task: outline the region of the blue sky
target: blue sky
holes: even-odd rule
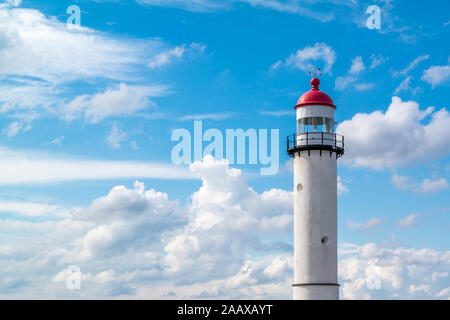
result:
[[[301,94],[310,89],[308,72],[313,65],[323,69],[320,88],[330,95],[336,105],[337,131],[346,137],[346,154],[339,161],[339,192],[338,209],[341,298],[449,298],[450,248],[449,188],[450,118],[447,105],[450,80],[449,22],[447,1],[434,1],[432,6],[422,1],[364,1],[354,0],[312,1],[252,0],[232,1],[150,0],[128,1],[42,1],[10,0],[0,5],[0,162],[4,173],[0,179],[0,270],[0,297],[35,297],[42,293],[47,297],[178,298],[290,298],[292,271],[291,193],[293,172],[285,148],[285,137],[295,131],[294,105]],[[280,129],[280,171],[274,176],[260,176],[258,165],[232,165],[242,171],[239,177],[223,163],[210,161],[194,166],[174,166],[171,161],[171,133],[181,127],[192,132],[194,119],[202,120],[204,129]],[[75,292],[65,288],[66,270],[71,265],[79,265],[83,273],[83,289]],[[366,8],[373,3],[381,8],[381,30],[366,28]],[[67,26],[67,7],[74,4],[81,8],[81,27]],[[178,279],[193,273],[197,264],[206,264],[202,274],[186,284]],[[364,281],[373,276],[381,278],[381,290],[369,290]],[[225,258],[209,248],[230,253]]]

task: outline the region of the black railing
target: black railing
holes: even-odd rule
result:
[[[334,151],[338,158],[344,154],[344,136],[335,133],[319,132],[307,132],[300,134],[293,134],[287,137],[287,151],[290,156],[294,156],[295,153],[303,151],[315,150],[326,151],[330,151],[330,156]]]

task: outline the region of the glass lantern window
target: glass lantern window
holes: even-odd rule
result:
[[[319,132],[334,133],[334,129],[335,123],[332,118],[322,117],[308,117],[306,118],[302,118],[298,120],[298,125],[297,132],[300,134],[308,132]]]

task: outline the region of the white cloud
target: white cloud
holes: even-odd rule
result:
[[[349,74],[353,74],[357,75],[361,72],[366,69],[361,56],[358,56],[353,59],[352,60],[352,64],[349,71]]]
[[[361,91],[365,91],[373,89],[375,85],[374,83],[359,83],[361,84],[356,84],[354,85],[356,90]]]
[[[442,278],[444,278],[448,277],[448,273],[446,272],[433,272],[431,276],[428,281],[435,282]]]
[[[391,179],[396,188],[400,190],[412,190],[416,193],[432,193],[448,189],[448,183],[446,179],[441,177],[442,178],[437,178],[433,180],[426,178],[420,183],[413,182],[411,177],[403,176],[394,174]]]
[[[424,71],[424,72],[421,79],[431,84],[433,88],[443,83],[447,82],[450,78],[450,65],[445,65],[443,66],[432,66]]]
[[[411,91],[413,95],[415,95],[423,90],[420,87],[412,88],[410,84],[411,80],[413,80],[413,77],[411,76],[407,76],[400,84],[395,90],[394,93],[396,95],[403,91]]]
[[[13,6],[14,7],[20,6],[22,4],[22,0],[6,0],[5,2],[0,4],[0,8],[5,7]]]
[[[12,150],[0,147],[0,165],[5,172],[0,177],[0,185],[10,185],[35,183],[52,183],[66,181],[89,180],[104,180],[134,178],[183,179],[196,179],[195,175],[182,167],[164,163],[129,161],[107,161],[101,160],[83,159],[40,152],[35,150],[33,151],[26,151]]]
[[[321,60],[324,62],[323,71],[332,73],[331,72],[332,67],[336,59],[336,53],[333,48],[324,43],[318,43],[313,46],[307,46],[303,49],[299,49],[283,61],[279,61],[272,65],[271,69],[276,69],[283,65],[287,67],[295,68],[307,72],[311,71],[315,65],[310,62],[315,61]]]
[[[297,14],[321,21],[322,22],[327,22],[336,19],[333,13],[318,12],[308,8],[309,7],[302,6],[297,2],[290,1],[266,0],[239,0],[237,1],[249,3],[253,7],[261,7],[272,10],[280,12],[284,12],[292,14]]]
[[[352,63],[346,75],[342,76],[338,76],[335,80],[335,90],[345,90],[349,85],[354,83],[355,89],[359,91],[366,91],[372,89],[375,85],[372,83],[360,83],[362,84],[355,83],[359,78],[360,73],[366,69],[362,57],[358,56],[352,59]]]
[[[13,137],[17,135],[21,129],[22,128],[22,124],[16,121],[11,123],[10,123],[8,127],[3,129],[2,132],[4,134],[8,136],[9,137]]]
[[[191,165],[191,170],[199,174],[203,183],[202,187],[191,196],[191,218],[189,223],[180,234],[169,241],[165,247],[167,255],[164,259],[171,273],[175,275],[192,274],[185,282],[187,282],[213,275],[230,276],[239,270],[240,266],[243,261],[245,249],[250,247],[256,250],[271,250],[270,248],[277,248],[278,244],[263,245],[254,231],[263,230],[267,233],[280,232],[286,230],[292,226],[292,193],[275,189],[263,193],[259,195],[248,186],[240,170],[229,169],[227,160],[219,162],[214,161],[209,155],[202,163],[196,162]],[[201,267],[204,272],[198,272]]]
[[[64,217],[71,216],[71,214],[76,212],[76,209],[69,209],[56,205],[51,205],[43,203],[24,202],[4,200],[0,200],[0,212],[7,213],[11,213],[16,214],[20,216],[31,217],[49,216],[52,217]]]
[[[400,71],[395,71],[393,72],[394,76],[405,76],[418,65],[423,61],[427,60],[430,56],[428,54],[426,55],[419,56],[412,61],[409,65],[402,70]]]
[[[154,56],[148,64],[151,69],[159,68],[166,65],[171,63],[175,60],[181,59],[184,55],[188,53],[192,55],[197,54],[201,54],[206,50],[206,46],[196,43],[192,43],[187,48],[185,44],[182,45],[158,54]]]
[[[135,141],[131,141],[130,143],[130,147],[135,151],[139,150],[139,147]]]
[[[369,69],[374,69],[388,60],[390,58],[386,58],[379,54],[377,55],[373,54],[372,53],[371,58],[372,61],[370,66]]]
[[[159,67],[169,64],[173,58],[181,58],[185,50],[185,46],[183,45],[184,46],[179,46],[172,49],[168,51],[156,55],[148,65],[149,67],[153,69]]]
[[[340,91],[345,89],[351,84],[357,81],[357,77],[349,75],[345,76],[338,76],[335,80],[335,90],[339,90]]]
[[[175,60],[162,58],[165,54],[182,52],[183,55],[203,52],[205,47],[197,42],[187,46],[182,45],[173,49],[161,39],[134,39],[120,38],[85,27],[69,26],[54,17],[44,15],[38,10],[8,6],[2,6],[0,10],[0,52],[0,74],[4,83],[0,89],[0,112],[10,117],[17,117],[25,114],[32,114],[34,118],[45,115],[60,115],[67,120],[83,117],[92,122],[97,122],[108,116],[128,115],[155,105],[149,98],[168,94],[166,85],[143,85],[152,76],[144,73],[151,61],[162,66]],[[73,82],[89,84],[91,90],[93,82],[101,91],[96,94],[85,94],[74,96]]]
[[[431,299],[441,292],[442,284],[438,283],[433,284],[424,283],[426,277],[434,272],[448,272],[450,265],[450,251],[439,251],[425,248],[418,249],[398,247],[392,248],[386,248],[372,243],[361,246],[356,246],[354,251],[340,256],[339,269],[342,299],[399,299]],[[378,279],[381,287],[377,290],[370,286],[370,279]],[[442,294],[439,298],[449,298],[448,292]]]
[[[342,160],[346,164],[358,167],[370,167],[376,169],[393,168],[423,160],[435,159],[448,154],[450,149],[450,140],[446,138],[450,135],[450,115],[445,108],[435,111],[431,106],[423,111],[419,109],[419,105],[413,101],[403,102],[399,97],[393,97],[391,103],[386,112],[380,111],[375,111],[369,114],[365,113],[358,113],[350,120],[344,121],[338,125],[336,132],[345,136],[346,153]],[[423,122],[426,117],[430,117],[429,121]]]
[[[64,23],[52,18],[47,17],[38,11],[31,9],[15,8],[11,9],[0,9],[0,32],[4,35],[1,40],[0,61],[0,74],[4,76],[23,76],[40,79],[47,82],[56,83],[72,80],[96,77],[123,80],[129,78],[134,65],[143,64],[146,58],[155,53],[160,45],[160,41],[152,41],[137,43],[128,42],[123,40],[116,40],[86,27],[70,28]],[[50,42],[53,46],[47,46]]]
[[[385,219],[377,218],[373,218],[364,223],[357,223],[349,221],[347,223],[349,227],[360,231],[365,231],[376,228],[377,227],[385,222]]]
[[[3,239],[8,235],[0,247],[0,298],[75,298],[81,293],[83,298],[198,299],[290,299],[293,268],[292,246],[288,239],[292,229],[292,193],[277,189],[257,193],[249,187],[241,171],[229,168],[226,161],[215,161],[209,156],[204,162],[192,164],[191,169],[202,178],[202,186],[190,196],[185,207],[177,201],[171,201],[167,194],[146,188],[142,182],[135,182],[134,187],[116,186],[105,196],[95,199],[88,207],[81,209],[59,221],[36,222],[0,220],[0,228]],[[386,248],[375,244],[357,245],[345,244],[339,247],[339,281],[341,285],[341,298],[348,299],[375,298],[392,298],[398,295],[403,298],[448,298],[448,290],[442,287],[443,280],[450,271],[450,252],[428,249]],[[80,265],[82,275],[81,292],[72,292],[66,288],[68,265]],[[367,280],[375,276],[380,278],[382,295],[377,295],[378,290],[369,290]],[[19,232],[26,232],[26,237]]]
[[[408,228],[414,226],[415,226],[415,221],[419,216],[420,215],[416,214],[413,213],[401,219],[397,222],[397,226],[404,228]]]
[[[140,4],[145,5],[167,7],[174,7],[195,12],[208,12],[222,10],[228,10],[232,9],[234,3],[247,3],[252,7],[269,9],[271,10],[304,16],[324,22],[334,20],[335,17],[333,13],[318,12],[305,6],[301,6],[298,2],[278,0],[200,0],[135,0]]]
[[[109,134],[106,139],[106,143],[112,148],[113,148],[117,149],[121,147],[121,143],[126,139],[127,135],[128,134],[118,127],[116,123],[115,122]]]
[[[151,107],[156,110],[156,104],[150,100],[150,97],[158,97],[167,94],[167,87],[162,85],[148,86],[129,86],[122,82],[120,85],[114,88],[109,88],[102,93],[98,93],[93,95],[82,95],[77,97],[60,108],[60,112],[65,120],[72,120],[82,117],[93,123],[95,123],[107,117],[126,115],[130,115],[138,111]]]
[[[65,137],[63,134],[62,136],[60,136],[52,140],[49,144],[57,145],[61,145],[62,141],[66,138]]]
[[[227,119],[233,116],[235,114],[231,113],[212,113],[208,114],[202,114],[188,115],[182,116],[178,119],[181,121],[203,120],[222,120]]]
[[[344,185],[343,180],[340,176],[338,176],[337,181],[337,189],[338,195],[340,195],[347,194],[349,191],[349,189]]]
[[[174,7],[184,9],[189,11],[198,12],[204,12],[215,11],[221,9],[226,9],[230,7],[228,1],[210,0],[149,0],[136,0],[139,4],[144,5],[163,7]]]
[[[42,297],[44,289],[50,296],[57,295],[61,297],[66,296],[64,269],[73,264],[81,265],[85,279],[82,285],[87,297],[104,297],[106,293],[116,296],[122,294],[134,294],[134,290],[120,290],[126,288],[158,288],[159,284],[170,281],[171,287],[179,295],[187,287],[186,297],[199,295],[204,291],[217,296],[221,292],[208,285],[213,279],[224,288],[226,296],[244,297],[250,294],[246,284],[256,281],[254,290],[258,292],[255,296],[269,297],[274,294],[273,285],[290,288],[284,274],[291,269],[291,258],[283,255],[264,256],[261,260],[246,258],[247,249],[261,252],[284,252],[293,248],[281,240],[276,241],[276,235],[284,233],[292,228],[292,192],[274,189],[258,194],[248,186],[240,170],[230,169],[226,161],[217,162],[208,156],[203,163],[197,162],[190,167],[202,178],[202,187],[192,195],[186,208],[180,207],[178,201],[170,201],[165,193],[145,189],[144,184],[137,181],[132,189],[117,185],[105,196],[94,200],[88,208],[78,210],[75,215],[62,221],[36,225],[42,230],[54,230],[45,236],[46,245],[36,242],[19,256],[19,249],[22,243],[9,243],[3,250],[7,255],[9,266],[22,265],[15,270],[3,267],[6,262],[0,254],[0,274],[8,274],[8,278],[21,279],[27,277],[38,295]],[[11,233],[13,224],[0,222],[0,229]],[[62,230],[72,223],[71,232],[62,234]],[[275,236],[272,240],[260,239],[263,234]],[[21,295],[21,288],[11,288],[16,294]],[[19,227],[34,230],[28,223]],[[26,276],[26,270],[33,267],[34,272]],[[12,252],[16,252],[13,261],[9,260]],[[0,288],[5,289],[5,283],[0,280]],[[195,289],[200,283],[202,288],[199,293]],[[246,271],[245,265],[253,267]],[[164,293],[159,290],[158,297]],[[26,292],[31,295],[33,289]]]
[[[441,177],[435,180],[425,179],[424,180],[419,186],[417,190],[417,192],[422,193],[435,192],[448,189],[448,183],[446,179]]]
[[[261,111],[260,114],[262,115],[269,116],[280,117],[287,116],[291,116],[295,115],[295,111],[283,110],[279,110],[277,111]]]

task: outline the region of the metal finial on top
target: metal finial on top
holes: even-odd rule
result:
[[[322,77],[322,72],[321,74],[320,69],[321,68],[313,67],[312,68],[314,72],[314,77],[315,79],[317,76],[318,73],[320,77],[321,75]],[[313,73],[312,72],[309,72],[309,73],[312,77]]]

